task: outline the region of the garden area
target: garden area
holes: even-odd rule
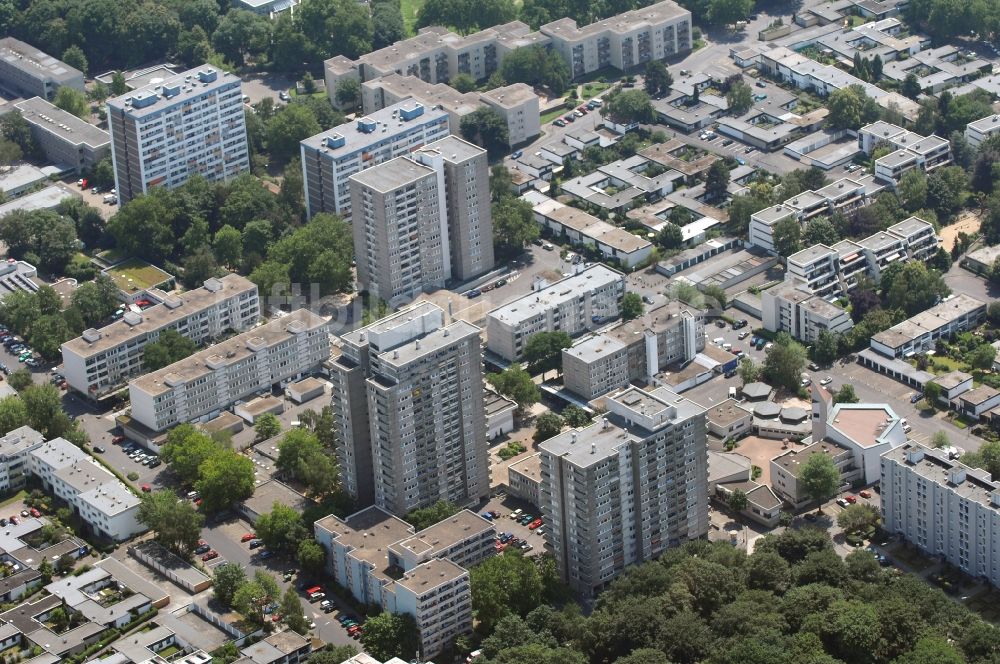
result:
[[[524,452],[527,451],[527,447],[519,441],[512,441],[498,451],[498,456],[505,461],[515,457]]]

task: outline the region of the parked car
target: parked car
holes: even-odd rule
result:
[[[209,561],[215,559],[220,555],[214,550],[210,550],[201,556],[202,561]]]
[[[848,501],[843,498],[839,498],[835,501],[838,506],[845,508],[849,505]]]
[[[99,454],[102,454],[106,452],[106,449],[100,446],[93,446],[93,451]]]
[[[273,556],[274,554],[272,551],[268,550],[264,549],[266,550],[261,550],[258,555],[260,559],[265,560]]]
[[[554,121],[553,122],[554,125],[560,127],[564,127],[566,126],[566,122],[560,118],[559,118]]]
[[[740,340],[742,340],[746,338],[750,335],[750,333],[746,331],[744,331],[739,333],[738,338]]]
[[[516,150],[518,151],[514,151],[511,155],[511,159],[516,160],[520,158],[523,154],[523,151],[519,150]]]
[[[828,385],[833,382],[833,381],[832,377],[828,376],[826,376],[820,381],[820,385],[824,386]]]
[[[141,490],[146,493],[150,493],[152,490],[151,486],[148,484],[144,484],[141,486]]]
[[[850,504],[855,504],[857,501],[857,497],[853,495],[846,495],[845,500]]]
[[[543,522],[542,523],[542,519],[538,518],[531,522],[528,526],[529,530],[534,530],[541,526]]]
[[[245,533],[241,538],[240,542],[244,543],[254,539],[258,539],[256,535],[252,533]]]
[[[914,404],[923,399],[923,394],[918,392],[919,393],[914,393],[910,398],[910,404]]]
[[[33,507],[31,508],[30,508],[29,512],[32,517],[37,518],[41,516],[40,512],[35,508]]]
[[[195,548],[194,553],[198,555],[203,554],[207,552],[212,548],[208,544],[203,542],[199,542],[199,546]]]
[[[859,492],[859,496],[866,499],[870,499],[871,498],[871,494],[868,490],[863,490]]]
[[[249,540],[248,544],[248,548],[252,550],[258,548],[263,545],[263,540],[259,539],[253,539]]]

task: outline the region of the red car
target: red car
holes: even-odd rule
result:
[[[140,487],[142,491],[148,493],[152,490],[150,485],[148,484],[144,484]]]
[[[856,497],[852,495],[847,495],[849,496],[845,496],[845,500],[849,503],[851,504],[855,504],[857,502],[857,498]]]
[[[119,445],[125,441],[125,436],[121,435],[116,435],[118,436],[113,437],[111,442],[115,445]]]
[[[214,550],[210,550],[201,557],[202,561],[209,561],[214,559],[219,556],[218,552]]]
[[[256,534],[251,533],[247,533],[242,536],[240,541],[244,543],[257,538]]]
[[[281,616],[278,614],[273,614],[271,617],[272,622],[278,623],[281,619]]]
[[[31,516],[37,518],[41,516],[40,512],[35,508],[31,507],[30,512]]]
[[[858,494],[863,498],[867,499],[871,498],[871,493],[868,491],[862,491]]]
[[[18,525],[19,521],[18,517],[16,516],[11,516],[9,520],[15,525]]]
[[[349,630],[347,630],[349,634],[354,634],[355,632],[359,632],[361,629],[360,625],[352,625],[352,626],[347,629]]]
[[[531,522],[528,526],[529,530],[534,530],[541,526],[543,522],[541,518],[538,518]]]

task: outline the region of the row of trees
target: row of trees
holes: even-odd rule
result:
[[[568,664],[603,662],[619,664],[673,663],[678,664],[835,664],[843,662],[862,664],[984,664],[995,660],[997,629],[919,578],[884,571],[870,552],[860,549],[841,559],[826,532],[809,527],[759,539],[752,556],[725,543],[693,542],[669,551],[658,560],[630,568],[599,597],[592,613],[584,617],[575,603],[553,605],[549,594],[558,587],[547,583],[544,558],[540,565],[506,553],[472,570],[473,605],[479,625],[480,647],[488,664],[511,664],[529,661]],[[853,531],[870,528],[878,515],[862,508],[846,514],[843,525]]]

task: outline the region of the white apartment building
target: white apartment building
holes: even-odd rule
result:
[[[538,32],[532,32],[527,25],[519,21],[493,27],[463,37],[439,26],[426,27],[413,37],[364,55],[353,61],[343,56],[337,56],[324,62],[324,77],[332,102],[339,82],[347,77],[364,82],[393,74],[416,76],[429,83],[445,83],[458,73],[468,74],[478,81],[485,79],[500,67],[503,57],[518,47],[547,46],[561,54],[569,65],[572,76],[576,78],[606,67],[628,70],[652,60],[662,60],[691,49],[691,14],[671,0],[665,0],[654,5],[626,12],[583,27],[566,18],[543,25]]]
[[[983,142],[1000,132],[1000,115],[993,114],[978,120],[968,123],[964,133],[966,139],[970,146],[978,149]]]
[[[861,127],[858,132],[859,147],[868,155],[881,145],[891,146],[896,151],[875,160],[875,179],[892,187],[896,186],[904,173],[915,168],[928,172],[951,162],[950,143],[947,139],[934,135],[925,137],[883,121]]]
[[[539,332],[563,331],[573,337],[595,328],[620,315],[620,302],[625,293],[625,274],[597,263],[551,285],[541,282],[533,284],[533,292],[487,313],[487,348],[509,362],[520,359],[528,339]]]
[[[107,104],[112,156],[119,202],[123,204],[157,186],[172,188],[182,185],[192,175],[199,174],[211,181],[227,180],[249,170],[249,150],[247,142],[242,89],[239,77],[206,64],[109,100]]]
[[[70,167],[79,172],[90,169],[110,153],[110,138],[108,133],[84,120],[55,106],[40,97],[34,97],[14,104],[30,127],[32,137],[51,163]]]
[[[448,136],[448,115],[445,111],[427,107],[411,98],[365,116],[352,123],[343,124],[302,141],[300,145],[307,212],[310,217],[320,212],[336,213],[347,219],[351,219],[351,196],[348,178],[360,171],[410,153],[426,144]]]
[[[1000,585],[1000,486],[992,481],[987,471],[968,467],[956,460],[949,460],[947,451],[928,448],[911,441],[885,454],[881,460],[881,496],[883,527],[886,531],[899,534],[931,556],[940,556],[970,576],[987,578],[992,585]]]
[[[818,296],[812,294],[799,282],[787,279],[783,284],[766,290],[761,293],[761,306],[763,328],[773,332],[787,332],[794,338],[808,344],[814,343],[823,329],[839,335],[845,333],[853,327],[853,322],[848,312],[840,307]]]
[[[337,452],[345,488],[363,505],[374,504],[400,516],[443,499],[460,505],[480,500],[490,494],[480,329],[460,319],[447,323],[444,310],[425,301],[340,337],[340,356],[331,361],[332,405],[336,422]]]
[[[402,520],[377,507],[370,507],[342,519],[332,515],[314,522],[314,537],[327,552],[327,572],[359,602],[377,605],[388,611],[411,615],[419,626],[422,655],[436,655],[451,638],[471,630],[472,619],[467,567],[478,563],[495,554],[495,526],[473,512],[466,510],[418,532]]]
[[[550,38],[553,49],[560,53],[569,64],[572,76],[576,78],[609,66],[624,71],[630,70],[651,60],[662,60],[690,49],[692,44],[691,35],[691,13],[669,0],[642,8],[629,11],[580,28],[571,18],[563,18],[542,26],[539,31]]]
[[[29,454],[44,443],[44,438],[42,434],[27,426],[22,426],[9,432],[0,439],[0,491],[6,492],[22,488],[25,484],[26,477],[30,469]]]
[[[474,92],[461,93],[444,83],[429,83],[414,75],[402,75],[394,73],[361,83],[363,113],[370,114],[383,108],[411,98],[429,108],[439,106],[449,114],[449,128],[452,135],[459,135],[462,118],[486,106],[495,109],[505,121],[508,131],[508,145],[515,146],[537,136],[540,132],[539,98],[530,86],[519,82],[484,92]]]
[[[705,330],[704,319],[699,312],[690,310],[676,300],[650,311],[640,318],[622,323],[605,332],[585,339],[562,351],[564,387],[588,400],[624,388],[632,382],[652,384],[655,376],[671,365],[692,360],[705,346]]]
[[[157,341],[162,330],[172,329],[198,344],[205,343],[229,330],[241,332],[255,325],[261,312],[256,284],[241,276],[230,274],[223,277],[206,280],[201,288],[174,295],[162,294],[162,302],[140,312],[128,311],[122,319],[100,329],[86,329],[81,336],[62,344],[63,372],[70,387],[94,399],[105,396],[125,384],[129,378],[142,372],[143,350],[146,344]]]
[[[773,239],[773,226],[786,219],[793,218],[801,223],[817,216],[838,212],[848,214],[867,203],[870,197],[881,190],[881,186],[874,184],[872,177],[868,175],[841,179],[816,191],[806,191],[779,204],[763,209],[752,215],[749,227],[749,243],[775,254]]]
[[[551,545],[562,577],[575,591],[591,596],[606,587],[629,566],[658,557],[667,549],[708,534],[708,458],[705,409],[664,387],[649,392],[633,387],[606,399],[607,416],[585,428],[567,431],[540,444],[541,474],[541,509],[546,521],[545,539]]]
[[[185,359],[131,381],[129,387],[133,420],[153,431],[161,432],[177,424],[194,421],[214,415],[236,402],[262,391],[270,391],[274,386],[297,380],[329,358],[330,345],[326,319],[301,309],[202,350]]]
[[[29,453],[28,464],[30,471],[40,479],[46,489],[71,506],[74,512],[99,536],[117,541],[125,541],[146,528],[138,521],[139,498],[112,474],[94,461],[90,456],[75,445],[62,438],[56,438],[38,446]]]
[[[38,96],[48,101],[52,100],[60,86],[66,86],[84,92],[85,78],[82,72],[31,45],[11,37],[5,37],[0,40],[0,87],[9,92],[12,96],[28,98]]]
[[[959,332],[974,328],[986,319],[986,303],[963,293],[950,296],[938,304],[888,329],[873,335],[870,343],[871,349],[888,358],[905,358],[935,348],[937,340],[949,338]]]
[[[848,486],[855,480],[861,478],[862,474],[851,451],[829,441],[820,440],[801,448],[793,448],[774,457],[770,462],[770,475],[772,488],[777,496],[797,509],[807,506],[812,500],[799,481],[802,467],[813,454],[826,454],[840,473],[840,487]]]
[[[399,157],[350,176],[355,251],[360,288],[394,306],[410,301],[421,292],[439,289],[452,279],[467,280],[491,270],[494,262],[488,167],[486,151],[457,137],[448,136],[416,150],[410,157]]]

